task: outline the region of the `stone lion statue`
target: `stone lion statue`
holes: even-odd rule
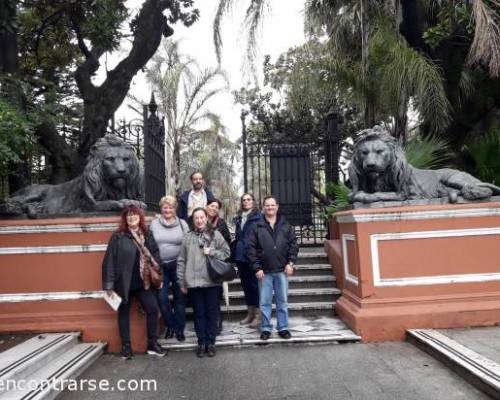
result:
[[[70,181],[55,185],[45,184],[37,184],[28,186],[16,192],[9,198],[0,204],[0,214],[7,215],[17,215],[26,214],[31,217],[35,217],[39,214],[68,214],[80,212],[107,211],[121,210],[125,206],[132,204],[145,208],[142,180],[138,159],[133,148],[115,135],[108,134],[96,142],[91,148],[87,163],[82,174]]]
[[[361,131],[359,136],[354,145],[352,160],[349,169],[349,177],[352,184],[352,191],[349,196],[350,202],[370,203],[380,201],[400,201],[418,199],[434,199],[441,198],[450,203],[455,203],[461,198],[466,201],[486,199],[494,194],[500,194],[500,188],[492,184],[482,182],[469,174],[458,170],[446,168],[435,170],[428,170],[415,168],[407,163],[403,150],[394,137],[381,127],[375,126],[374,128]]]

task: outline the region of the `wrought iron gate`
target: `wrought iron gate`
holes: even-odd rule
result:
[[[138,158],[144,162],[144,180],[145,202],[149,211],[159,211],[159,201],[166,193],[165,156],[165,129],[163,120],[157,114],[157,106],[154,96],[152,94],[150,104],[143,106],[143,117],[142,121],[135,119],[129,122],[121,121],[116,129],[112,131],[135,148]]]
[[[144,164],[145,186],[145,201],[149,210],[159,211],[159,200],[165,195],[166,191],[165,156],[165,130],[163,120],[160,120],[156,113],[157,111],[157,106],[155,102],[154,96],[152,96],[149,106],[149,117],[146,108],[144,112],[144,147]]]
[[[325,182],[322,156],[309,145],[305,144],[290,145],[261,142],[251,142],[246,145],[245,173],[247,186],[245,190],[254,194],[260,205],[265,196],[272,194],[278,198],[280,205],[280,212],[295,228],[300,245],[308,245],[312,246],[322,244],[327,233],[326,225],[324,219],[324,206],[320,200],[324,192]]]

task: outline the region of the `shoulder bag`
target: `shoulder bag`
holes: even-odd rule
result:
[[[215,283],[221,283],[227,281],[231,281],[237,277],[236,269],[231,262],[223,261],[218,259],[213,256],[207,255],[206,259],[208,274],[211,280]],[[213,240],[213,236],[209,244],[210,245]]]

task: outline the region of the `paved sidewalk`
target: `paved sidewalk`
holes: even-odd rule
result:
[[[133,361],[125,361],[114,355],[105,355],[83,374],[79,379],[108,379],[113,386],[120,379],[155,379],[157,383],[157,392],[65,392],[58,398],[64,400],[91,399],[156,399],[229,400],[240,399],[251,400],[258,399],[267,400],[288,399],[341,400],[345,399],[362,400],[468,400],[488,398],[431,357],[407,343],[361,344],[322,345],[258,346],[243,348],[220,348],[215,358],[198,359],[192,351],[171,352],[163,359],[138,354]]]

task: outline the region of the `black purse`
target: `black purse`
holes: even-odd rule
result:
[[[212,256],[206,256],[208,274],[211,280],[215,283],[221,283],[227,281],[231,281],[236,278],[237,275],[236,270],[232,263],[223,261],[216,258]]]

